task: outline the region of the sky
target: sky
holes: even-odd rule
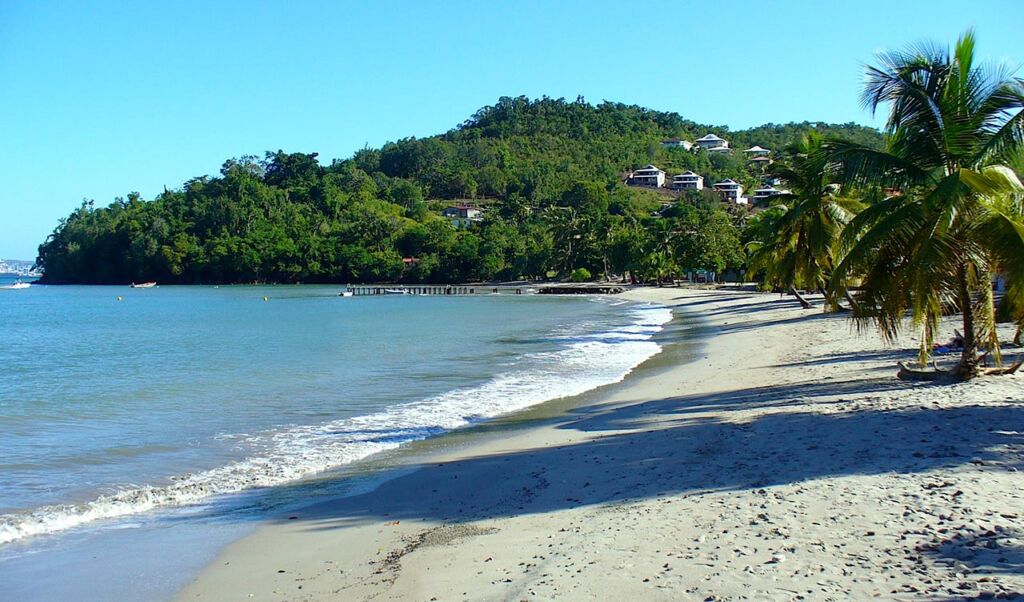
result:
[[[350,156],[355,150],[410,136],[426,136],[447,131],[502,96],[584,97],[593,103],[609,100],[676,112],[693,121],[740,129],[769,122],[812,121],[882,124],[859,105],[858,94],[864,67],[876,52],[927,39],[951,44],[966,27],[975,27],[980,56],[1016,66],[1024,62],[1024,0],[916,1],[693,0],[629,2],[596,0],[442,1],[206,1],[144,2],[2,0],[0,14],[0,258],[34,259],[39,245],[64,216],[88,198],[102,206],[135,190],[148,199],[193,177],[217,173],[225,159],[267,151],[318,152],[322,163]]]

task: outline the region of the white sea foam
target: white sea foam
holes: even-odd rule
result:
[[[661,349],[651,338],[671,319],[671,310],[662,306],[647,305],[628,310],[634,319],[630,325],[609,331],[566,337],[558,350],[530,354],[524,363],[530,368],[510,371],[478,386],[450,391],[424,400],[396,405],[380,412],[314,425],[294,427],[271,433],[242,438],[259,442],[266,451],[215,469],[173,477],[169,485],[125,488],[82,504],[45,506],[29,512],[0,516],[0,544],[77,527],[98,520],[118,518],[160,508],[195,504],[212,496],[283,484],[319,473],[413,441],[558,398],[570,396],[621,380],[635,367]]]

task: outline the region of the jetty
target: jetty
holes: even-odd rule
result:
[[[626,288],[605,283],[589,284],[499,285],[476,284],[468,285],[360,285],[347,287],[341,295],[348,296],[405,295],[454,296],[508,294],[520,295],[525,294],[569,295],[612,295],[624,292]]]

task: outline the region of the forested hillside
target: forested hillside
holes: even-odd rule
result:
[[[857,125],[794,124],[765,126],[742,131],[693,123],[676,114],[620,104],[504,97],[446,134],[420,139],[408,138],[323,165],[315,154],[277,152],[225,161],[218,176],[196,178],[146,201],[134,192],[101,209],[88,201],[63,220],[38,251],[45,283],[122,283],[148,280],[175,283],[430,281],[436,282],[564,276],[580,267],[594,275],[629,272],[639,279],[661,278],[684,270],[741,267],[745,260],[740,242],[747,209],[708,201],[706,194],[685,198],[663,211],[664,196],[622,185],[624,172],[650,162],[669,170],[692,169],[714,181],[727,176],[755,186],[761,174],[738,152],[720,155],[663,148],[659,141],[673,136],[692,140],[710,131],[728,139],[737,150],[755,144],[777,150],[810,130],[873,146],[882,145],[879,132]],[[438,213],[445,200],[471,199],[487,208],[482,222],[460,229]]]

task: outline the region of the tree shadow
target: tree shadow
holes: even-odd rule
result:
[[[745,322],[730,324],[724,324],[715,330],[716,332],[727,333],[748,331],[760,329],[764,327],[779,326],[801,322],[816,321],[834,319],[837,314],[828,314],[821,312],[815,313],[803,313],[788,317],[771,320],[752,320]],[[731,312],[738,315],[743,312]]]
[[[827,412],[788,411],[796,397],[825,396],[825,384],[806,383],[795,387],[767,387],[747,392],[665,399],[603,410],[577,412],[564,419],[557,428],[589,432],[594,435],[578,443],[488,455],[419,466],[419,470],[385,483],[372,493],[309,508],[300,517],[313,530],[344,528],[379,520],[428,520],[448,523],[502,518],[675,495],[760,488],[846,475],[912,474],[979,461],[997,470],[1024,470],[1018,458],[1006,458],[999,447],[1024,444],[1024,413],[1016,406],[968,406],[951,409],[869,409],[853,404]],[[885,389],[880,380],[847,385],[850,393]],[[841,403],[842,383],[830,383],[832,403]],[[752,420],[743,412],[755,407],[776,409]],[[715,414],[693,415],[700,408],[713,408]]]
[[[923,543],[917,546],[917,550],[932,558],[938,564],[964,564],[978,573],[1001,574],[1024,574],[1024,535],[1019,532],[997,526],[990,529],[980,529],[976,528],[956,533],[938,542],[932,543]]]
[[[884,361],[887,368],[891,368],[895,375],[896,361],[916,355],[915,349],[893,348],[879,351],[863,351],[828,354],[801,361],[788,362],[774,365],[773,367],[781,367],[826,365],[838,363],[853,362]]]
[[[832,404],[845,402],[845,396],[873,393],[881,393],[912,388],[940,387],[932,383],[919,383],[907,384],[890,376],[843,381],[817,379],[783,385],[766,386],[704,394],[668,398],[606,409],[601,406],[585,406],[571,411],[572,420],[559,426],[584,431],[603,431],[627,429],[639,419],[648,422],[671,421],[673,417],[702,412],[731,412],[761,408],[783,408],[815,403]]]

